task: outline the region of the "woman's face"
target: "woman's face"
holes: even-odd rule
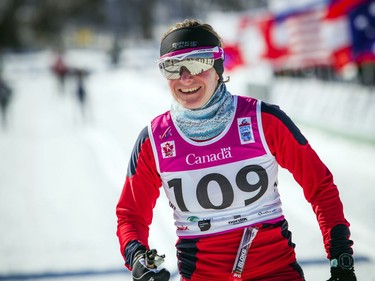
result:
[[[168,80],[168,84],[172,94],[175,99],[179,103],[184,107],[188,109],[196,109],[201,107],[207,103],[213,94],[218,84],[219,77],[217,73],[213,67],[208,70],[196,75],[192,75],[184,66],[181,70],[180,79]]]

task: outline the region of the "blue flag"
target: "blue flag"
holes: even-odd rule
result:
[[[358,62],[369,61],[375,61],[375,0],[368,0],[353,9],[354,10],[349,11],[349,17],[350,29],[352,37],[352,48],[353,56],[354,60]]]

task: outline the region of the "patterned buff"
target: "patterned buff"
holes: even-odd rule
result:
[[[233,97],[227,90],[225,84],[221,83],[207,104],[200,108],[196,109],[187,109],[180,105],[177,101],[173,100],[170,111],[174,122],[185,135],[191,139],[201,141],[210,139],[220,134],[225,128],[232,118],[234,111]]]

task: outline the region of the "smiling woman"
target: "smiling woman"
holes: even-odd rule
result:
[[[198,27],[186,24],[177,29],[171,28],[162,39],[160,51],[161,56],[158,62],[162,74],[168,79],[168,83],[172,94],[178,103],[188,109],[195,109],[204,106],[210,99],[218,85],[222,80],[224,54],[220,37],[216,33],[209,25],[203,25]]]
[[[186,20],[171,27],[161,41],[159,67],[162,74],[166,79],[173,99],[170,110],[153,118],[147,127],[142,130],[134,147],[122,193],[117,206],[118,225],[117,232],[126,266],[132,271],[133,280],[169,280],[169,273],[165,268],[161,269],[149,257],[156,250],[150,250],[149,239],[149,228],[153,218],[153,211],[162,186],[172,208],[178,240],[176,244],[179,273],[182,281],[274,280],[281,281],[305,281],[303,272],[297,260],[278,190],[278,165],[288,169],[302,187],[306,200],[311,203],[321,229],[327,256],[331,261],[331,280],[356,281],[354,271],[349,226],[344,216],[342,204],[331,173],[290,118],[276,106],[265,103],[255,98],[232,95],[227,89],[223,76],[223,52],[220,38],[210,25],[193,20]],[[159,256],[160,262],[165,256]]]

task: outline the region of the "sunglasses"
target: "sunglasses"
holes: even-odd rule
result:
[[[214,66],[215,60],[220,59],[224,59],[224,50],[220,47],[204,47],[199,49],[195,48],[191,48],[168,53],[161,57],[157,62],[160,70],[163,76],[170,80],[180,79],[181,68],[184,67],[193,75],[196,75],[208,70]]]

